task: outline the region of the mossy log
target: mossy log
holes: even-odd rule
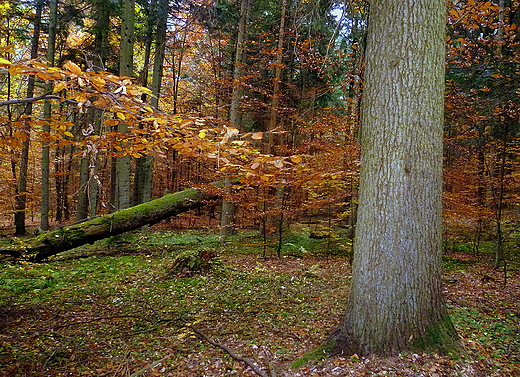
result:
[[[140,228],[146,225],[152,225],[160,221],[187,211],[198,208],[217,198],[217,194],[209,194],[193,188],[166,195],[160,198],[103,216],[98,217],[79,223],[63,227],[53,231],[43,233],[33,238],[27,239],[17,239],[7,248],[0,249],[0,254],[9,255],[15,259],[21,259],[38,262],[64,251],[87,244],[90,244],[98,240]]]

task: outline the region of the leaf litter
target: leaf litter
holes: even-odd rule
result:
[[[193,328],[251,362],[266,374],[286,377],[311,376],[520,376],[520,280],[517,271],[510,271],[506,285],[503,284],[503,273],[482,262],[450,265],[444,275],[447,304],[466,352],[458,356],[408,353],[393,357],[335,357],[309,363],[298,369],[289,369],[293,362],[318,345],[332,332],[340,321],[346,304],[350,271],[348,257],[320,255],[263,259],[256,253],[222,253],[212,272],[179,279],[167,273],[175,257],[169,250],[147,248],[135,254],[93,256],[86,258],[55,261],[42,265],[24,264],[0,266],[0,376],[257,376],[249,367],[195,334]],[[466,255],[454,254],[449,257],[460,261],[468,259]]]

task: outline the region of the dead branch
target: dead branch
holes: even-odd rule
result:
[[[228,353],[232,358],[236,360],[244,363],[248,366],[258,375],[262,377],[270,377],[255,366],[253,362],[250,360],[237,355],[228,347],[224,345],[218,343],[214,341],[204,334],[198,330],[191,326],[188,327],[197,335],[205,340],[212,345],[221,349]]]
[[[159,365],[165,360],[173,356],[175,354],[170,354],[162,358],[147,365],[146,366],[130,375],[129,377],[137,377],[142,375],[149,370]]]
[[[0,106],[4,106],[20,104],[24,104],[36,102],[42,100],[47,100],[54,99],[58,100],[62,98],[61,97],[56,95],[52,95],[47,93],[36,97],[25,98],[19,99],[8,100],[4,101],[0,101]]]

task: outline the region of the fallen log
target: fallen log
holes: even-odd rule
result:
[[[9,255],[15,259],[22,259],[34,262],[40,262],[49,257],[70,249],[94,242],[98,240],[140,228],[146,225],[152,225],[170,217],[204,206],[209,201],[216,199],[218,195],[201,192],[197,189],[193,188],[166,195],[160,198],[106,215],[98,217],[79,223],[63,227],[53,231],[43,233],[33,238],[27,239],[17,239],[7,248],[0,249],[0,254]]]

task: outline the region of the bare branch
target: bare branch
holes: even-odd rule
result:
[[[220,348],[230,355],[234,359],[244,363],[252,369],[254,373],[262,377],[270,377],[255,366],[255,364],[250,360],[237,355],[228,347],[224,345],[218,343],[214,341],[204,334],[196,329],[190,325],[190,329],[196,334],[205,340],[212,345],[216,347]]]
[[[130,375],[129,377],[137,377],[142,375],[149,370],[154,368],[159,365],[164,361],[167,359],[172,357],[173,355],[174,354],[170,354],[162,358],[147,365],[146,366]]]
[[[31,103],[43,100],[54,99],[61,99],[61,97],[56,95],[48,94],[44,94],[36,97],[17,99],[2,101],[0,101],[0,106],[6,106],[20,104],[24,104]]]

